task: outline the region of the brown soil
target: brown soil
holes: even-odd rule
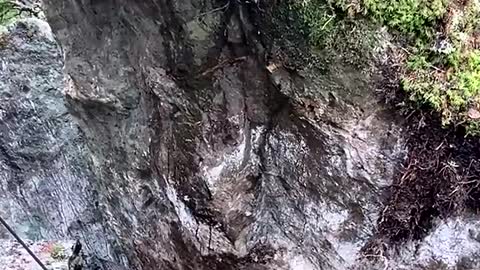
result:
[[[399,244],[407,240],[415,240],[422,239],[431,229],[436,218],[444,218],[464,212],[478,212],[480,208],[480,140],[476,137],[465,137],[465,129],[452,127],[447,129],[441,128],[440,116],[417,111],[410,114],[407,118],[409,138],[407,144],[409,153],[403,168],[398,174],[392,185],[387,192],[387,198],[384,209],[378,221],[378,232],[365,247],[364,252],[368,254],[378,254],[382,249],[383,243],[394,244]]]

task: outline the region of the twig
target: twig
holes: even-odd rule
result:
[[[438,151],[443,145],[445,141],[444,139],[435,149],[435,151]]]
[[[232,64],[239,61],[245,60],[246,58],[244,55],[243,57],[239,57],[234,59],[227,59],[222,61],[218,64],[213,67],[208,69],[200,74],[198,77],[202,77],[214,72],[215,71],[223,67],[228,64]]]
[[[473,182],[477,182],[480,180],[476,179],[474,180],[466,181],[458,182],[458,183],[463,185],[468,184],[475,183]]]
[[[428,66],[436,70],[437,71],[441,72],[445,72],[445,71],[433,65],[430,65]]]
[[[405,119],[406,120],[407,120],[417,111],[413,110],[412,111]]]
[[[412,55],[412,53],[410,52],[405,48],[401,46],[399,46],[397,47],[401,49],[409,55]]]
[[[333,19],[334,18],[337,16],[333,15],[332,15],[322,27],[321,30],[324,30],[326,27]]]
[[[414,163],[415,163],[414,161],[410,161],[406,169],[405,170],[405,171],[400,180],[400,185],[404,183],[403,182],[407,177],[408,175],[409,177],[412,171],[411,168],[413,164]]]
[[[209,14],[214,13],[221,10],[225,9],[229,7],[230,1],[228,1],[225,5],[211,10],[206,12],[201,13],[194,17],[197,18],[202,17]]]

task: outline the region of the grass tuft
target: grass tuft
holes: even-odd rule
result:
[[[371,37],[362,37],[345,35],[345,29],[350,24],[352,30],[362,26],[354,23],[362,16],[378,24],[384,25],[407,41],[407,47],[403,48],[408,54],[401,82],[402,87],[408,94],[410,100],[419,105],[427,105],[442,115],[442,124],[464,125],[470,134],[480,134],[480,0],[458,1],[438,0],[305,0],[300,2],[295,2],[310,30],[309,38],[313,47],[337,53],[335,44],[356,44],[356,48],[364,48],[347,57],[353,59],[357,56],[357,62],[367,54]],[[350,20],[354,15],[357,20]]]

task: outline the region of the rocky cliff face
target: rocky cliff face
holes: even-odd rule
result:
[[[94,239],[96,248],[102,249],[105,242],[97,232],[102,234],[97,215],[93,207],[95,199],[95,176],[91,169],[91,161],[88,148],[80,130],[65,106],[63,91],[63,55],[47,23],[37,19],[26,19],[12,26],[4,32],[0,52],[0,184],[1,191],[0,198],[0,214],[14,225],[20,235],[29,239],[63,239],[69,237],[80,236],[89,242]],[[2,236],[8,235],[2,229]]]
[[[379,100],[375,98],[374,80],[351,68],[334,65],[323,74],[307,69],[300,73],[286,68],[274,58],[269,62],[265,60],[272,48],[262,40],[262,28],[256,25],[259,9],[255,4],[232,1],[216,11],[211,3],[196,1],[178,3],[164,2],[83,3],[46,1],[46,14],[65,52],[65,68],[69,78],[66,94],[69,106],[84,131],[94,158],[94,171],[98,180],[98,208],[108,229],[116,259],[134,268],[153,269],[297,269],[344,268],[353,264],[357,253],[371,234],[378,214],[382,188],[389,185],[394,171],[403,159],[401,128],[385,111]]]
[[[9,33],[6,47],[1,49],[0,150],[1,212],[27,236],[43,238],[80,238],[86,245],[85,252],[89,257],[87,269],[228,269],[339,269],[356,268],[364,257],[361,250],[376,231],[377,220],[383,210],[385,189],[391,185],[406,156],[406,135],[403,125],[377,94],[377,87],[386,79],[374,65],[360,68],[337,61],[299,68],[282,43],[269,36],[268,9],[256,2],[230,1],[218,6],[211,1],[85,1],[45,0],[45,12],[61,48],[57,46],[44,21],[21,22]],[[423,258],[408,252],[414,248],[406,247],[399,263],[407,267],[428,265],[435,256],[431,245],[448,230],[440,227],[423,244]],[[378,60],[382,59],[384,48],[378,43]],[[378,259],[378,265],[369,268],[384,268],[383,261]]]

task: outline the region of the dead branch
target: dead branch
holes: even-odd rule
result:
[[[240,57],[239,57],[232,59],[226,59],[222,61],[216,65],[206,70],[196,77],[204,77],[216,71],[217,70],[229,65],[233,64],[237,62],[246,60],[246,57],[244,56]]]

